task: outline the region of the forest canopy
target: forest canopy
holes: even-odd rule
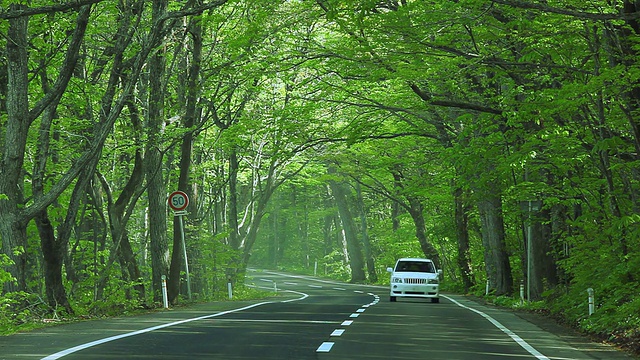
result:
[[[0,238],[0,322],[21,324],[35,304],[46,314],[101,314],[128,308],[159,306],[161,278],[166,276],[171,304],[193,296],[201,301],[221,297],[228,281],[241,283],[247,266],[310,272],[354,282],[386,283],[385,269],[402,256],[428,257],[442,270],[449,290],[498,297],[517,297],[520,284],[526,288],[527,298],[589,332],[629,338],[640,336],[640,46],[640,9],[635,1],[439,0],[317,0],[55,1],[0,1],[0,29],[6,46],[0,47]],[[190,197],[186,213],[176,216],[167,205],[168,195],[178,189]],[[595,289],[597,310],[591,317],[587,314],[586,289]]]

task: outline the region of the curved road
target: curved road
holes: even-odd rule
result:
[[[325,359],[439,359],[443,360],[526,359],[586,360],[591,359],[622,360],[632,358],[609,347],[588,342],[577,336],[551,330],[556,327],[550,322],[529,322],[514,313],[480,305],[461,296],[445,295],[438,304],[418,299],[399,299],[394,304],[388,301],[388,288],[332,282],[310,277],[296,276],[273,272],[251,271],[249,281],[259,287],[277,290],[281,296],[274,300],[247,302],[218,302],[134,317],[76,323],[0,338],[0,359],[227,359],[231,360],[266,359]]]

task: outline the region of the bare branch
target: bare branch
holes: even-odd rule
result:
[[[514,0],[492,0],[494,3],[524,9],[532,9],[555,14],[565,15],[581,19],[596,20],[629,20],[640,19],[640,12],[626,13],[622,14],[618,13],[594,13],[550,6],[542,3],[533,3],[528,1]]]
[[[90,5],[98,3],[105,0],[73,0],[66,3],[32,8],[26,8],[14,10],[9,10],[0,12],[0,18],[5,20],[22,17],[43,14],[68,11],[70,10],[79,8],[86,5]]]

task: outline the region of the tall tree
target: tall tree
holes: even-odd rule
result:
[[[367,218],[367,214],[365,206],[360,182],[356,182],[356,199],[358,206],[358,211],[360,219],[360,227],[362,235],[362,241],[366,265],[367,265],[367,273],[369,282],[376,283],[378,280],[376,269],[375,260],[371,243],[371,240],[369,236]]]
[[[166,185],[162,168],[163,151],[161,137],[165,121],[165,98],[164,94],[165,86],[165,51],[159,50],[150,58],[148,79],[149,83],[148,116],[146,120],[147,144],[145,151],[147,189],[149,204],[150,239],[152,266],[152,287],[154,291],[154,298],[157,300],[161,299],[160,288],[161,290],[162,276],[169,275],[169,251],[167,235],[167,196]],[[161,23],[166,16],[168,0],[158,0],[153,2],[152,11],[152,22]],[[170,281],[179,281],[172,278]]]
[[[362,252],[362,246],[357,234],[357,230],[352,213],[349,206],[350,201],[348,199],[350,192],[346,184],[338,179],[330,179],[329,184],[338,209],[339,213],[349,258],[349,264],[351,271],[351,282],[357,283],[366,281],[366,277],[364,269],[364,260]],[[334,177],[338,175],[337,170],[334,165],[328,165],[327,171],[329,175]]]

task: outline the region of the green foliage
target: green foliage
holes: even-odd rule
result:
[[[275,292],[267,291],[250,286],[241,285],[243,286],[238,286],[234,289],[233,294],[233,300],[236,301],[263,299],[276,295]],[[228,300],[228,295],[226,299]]]
[[[343,281],[348,281],[351,277],[351,270],[349,266],[344,260],[344,256],[339,250],[335,250],[329,254],[325,256],[319,264],[321,274],[327,277]]]
[[[233,249],[222,241],[228,236],[228,233],[222,233],[213,235],[204,231],[200,231],[192,234],[197,236],[190,240],[188,246],[191,250],[190,263],[190,274],[194,292],[197,293],[198,300],[217,300],[224,299],[227,293],[227,272],[229,268],[236,268],[239,264],[236,262],[240,255],[238,251]],[[181,281],[186,282],[184,275]]]
[[[0,298],[0,335],[7,335],[22,330],[28,330],[41,324],[49,313],[49,306],[36,294],[21,292],[4,293]]]
[[[6,255],[4,254],[0,254],[0,286],[4,286],[5,283],[11,282],[17,280],[13,277],[11,273],[5,270],[6,267],[13,264],[12,260]]]

